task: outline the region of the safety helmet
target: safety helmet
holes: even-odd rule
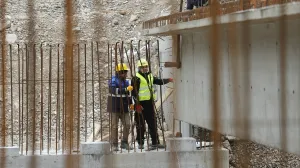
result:
[[[137,61],[137,66],[139,67],[144,66],[148,66],[148,61],[145,59],[141,59]]]
[[[126,64],[124,63],[119,63],[116,68],[117,73],[118,72],[121,71],[128,71],[129,70]]]

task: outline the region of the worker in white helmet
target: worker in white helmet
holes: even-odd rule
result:
[[[145,120],[148,126],[152,142],[152,143],[149,149],[153,150],[157,148],[164,148],[164,146],[160,144],[157,132],[156,120],[154,104],[154,100],[156,99],[156,95],[154,94],[154,90],[153,85],[163,85],[173,81],[173,78],[164,79],[160,79],[152,75],[149,71],[149,65],[146,59],[141,59],[137,61],[138,73],[133,77],[131,82],[134,88],[132,92],[132,95],[135,100],[135,121],[137,133],[136,140],[139,145],[138,146],[139,150],[144,148],[144,144]]]

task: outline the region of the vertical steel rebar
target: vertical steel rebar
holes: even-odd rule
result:
[[[250,36],[251,32],[249,28],[250,24],[250,23],[246,15],[247,20],[243,23],[242,30],[242,36],[244,40],[245,41],[241,44],[243,45],[244,57],[242,66],[244,68],[242,72],[244,72],[243,77],[244,84],[243,95],[243,99],[244,104],[243,111],[243,118],[242,120],[244,125],[243,126],[243,137],[246,139],[250,139],[249,131],[250,131],[251,126],[249,120],[251,119],[249,119],[251,115],[251,98],[250,100],[251,95],[250,88],[251,90],[250,78],[250,74],[251,62],[249,54],[250,53],[249,48],[251,47],[250,40]],[[245,156],[249,156],[242,159],[242,167],[247,167],[250,165],[251,153],[252,152],[247,149],[246,145],[243,145],[244,151]]]
[[[51,87],[52,83],[52,45],[50,45],[49,54],[49,84],[48,101],[48,120],[47,118],[48,122],[48,138],[47,136],[48,142],[48,155],[51,147],[51,128],[52,124],[51,120],[52,106],[51,95],[52,97],[52,91]]]
[[[22,130],[21,137],[21,155],[23,155],[24,147],[23,145],[24,141],[23,143],[24,138],[23,140],[24,136],[24,75],[25,69],[23,68],[27,65],[24,66],[24,56],[26,60],[26,52],[25,55],[22,48],[22,81],[21,79],[22,83],[22,92],[21,90],[22,94],[21,92],[22,97],[21,95],[22,99],[21,97],[22,102],[21,105],[22,103],[21,116],[21,132]],[[25,63],[26,65],[26,62]]]
[[[2,82],[2,98],[3,102],[2,109],[2,114],[1,119],[2,117],[1,126],[1,131],[2,137],[1,146],[6,146],[6,98],[6,55],[6,29],[4,28],[1,34],[2,49],[1,52],[2,60],[1,64],[2,70],[1,68]],[[5,26],[6,22],[5,14],[6,10],[6,2],[7,1],[3,0],[1,2],[0,0],[1,6],[1,25]],[[5,167],[6,163],[5,154],[5,150],[2,151],[0,155],[1,159],[0,167],[3,168]]]
[[[26,154],[27,156],[28,148],[28,129],[29,131],[28,127],[29,123],[28,118],[29,108],[28,110],[29,105],[28,96],[29,90],[28,86],[29,87],[28,85],[29,81],[29,71],[28,69],[29,65],[29,61],[28,46],[26,43],[26,145],[25,143],[26,147]]]
[[[63,89],[62,92],[63,92],[62,99],[63,99],[62,102],[62,150],[64,154],[66,143],[65,145],[66,141],[65,143],[66,138],[66,134],[65,117],[65,82],[66,84],[65,79],[65,57],[63,56],[62,67],[63,65],[62,70],[63,68],[62,73],[63,77],[62,78],[62,83],[63,81],[62,86],[63,84],[62,89]],[[65,45],[62,49],[63,51],[63,55],[65,55],[66,53],[64,47],[65,49]]]
[[[58,143],[60,143],[61,137],[61,123],[60,119],[61,115],[60,104],[61,104],[60,99],[60,95],[61,97],[60,92],[60,60],[59,62],[60,56],[60,44],[58,44],[57,47],[57,103],[56,112],[57,110],[56,117],[57,115],[56,120],[56,130],[57,128],[56,132],[57,136],[56,134],[56,155],[57,153],[58,147]]]
[[[102,96],[101,92],[102,94],[101,87],[101,81],[100,66],[100,59],[99,48],[99,44],[97,41],[97,57],[98,61],[97,59],[98,69],[98,74],[99,90],[99,108],[100,106],[99,110],[101,111],[99,111],[100,115],[99,113],[100,117],[100,127],[101,133],[100,137],[101,135],[100,139],[102,142],[103,138],[103,130],[102,115]],[[109,54],[109,50],[108,48],[108,52]]]
[[[84,82],[85,86],[84,84],[85,94],[85,108],[84,106],[85,110],[85,135],[84,133],[85,137],[85,143],[87,140],[87,69],[86,65],[87,67],[87,63],[86,56],[87,58],[86,47],[87,47],[85,43],[84,45],[84,77],[85,81]]]
[[[111,51],[109,57],[110,57],[110,61],[109,68],[110,66],[109,77],[108,75],[109,79],[110,81],[112,78],[112,72],[113,74],[112,70],[114,69],[112,69],[113,59],[113,54],[112,50],[113,52],[113,47],[111,47],[110,50]],[[111,145],[112,143],[112,115],[113,114],[109,113],[109,132],[110,137],[109,139]],[[111,103],[112,101],[112,93],[110,94],[111,96]],[[112,145],[111,146],[112,148]]]
[[[36,142],[35,144],[36,134],[36,44],[34,44],[33,47],[33,78],[33,100],[32,98],[33,107],[32,124],[32,155],[35,155],[35,148]],[[36,168],[35,157],[33,157],[32,163],[34,168],[35,166]]]
[[[72,161],[72,155],[70,155],[72,151],[73,133],[73,115],[74,103],[73,99],[74,99],[73,95],[74,91],[73,74],[74,76],[73,69],[73,46],[72,48],[73,42],[72,19],[73,14],[72,7],[72,0],[67,0],[65,1],[66,5],[66,27],[65,25],[66,33],[66,52],[65,56],[66,66],[65,76],[66,84],[66,91],[65,95],[66,99],[66,125],[68,133],[67,138],[67,145],[69,149],[68,156],[67,154],[66,164],[65,164],[67,168],[72,167],[75,165]]]
[[[284,1],[281,1],[282,5],[280,8],[280,12],[281,14],[279,22],[279,36],[280,58],[279,57],[280,63],[280,85],[281,89],[280,96],[280,121],[281,131],[280,129],[281,144],[280,144],[283,151],[286,151],[287,147],[287,113],[287,95],[286,97],[287,91],[287,86],[286,82],[287,78],[286,75],[287,71],[286,70],[287,66],[286,53],[287,53],[286,49],[287,35],[286,30],[287,32],[287,25],[285,24],[286,18],[287,20],[285,13],[286,13],[286,9],[283,5]],[[287,159],[285,155],[286,154],[282,154],[281,159],[284,163],[284,167],[287,167]]]
[[[11,86],[10,91],[11,96],[10,94],[11,108],[10,106],[11,110],[10,119],[11,125],[11,146],[13,146],[13,137],[14,133],[13,130],[14,132],[13,125],[13,110],[14,112],[13,103],[13,77],[12,72],[13,74],[12,68],[13,70],[12,61],[12,46],[13,45],[9,44],[10,61],[10,88]]]
[[[92,130],[93,132],[92,131],[93,140],[92,140],[94,143],[95,139],[95,106],[94,91],[94,60],[93,56],[94,58],[93,53],[94,53],[93,50],[94,52],[93,46],[93,42],[91,42],[91,60],[92,68],[91,66],[92,70],[92,82],[91,80],[92,84],[92,111],[93,109],[92,116],[92,126],[93,124],[92,128],[93,126]]]
[[[43,47],[41,43],[40,48],[41,64],[41,77],[40,75],[41,79],[41,112],[40,117],[41,115],[40,130],[40,155],[42,154],[43,148],[43,138],[44,122],[44,116],[42,115],[44,115],[43,111],[44,113],[44,109],[43,102],[44,104],[43,97]]]
[[[77,67],[78,71],[77,78],[78,82],[78,86],[77,90],[78,96],[77,113],[78,111],[77,117],[78,115],[77,121],[78,125],[77,130],[77,152],[79,153],[80,137],[80,44],[78,44],[77,47],[78,48],[77,52],[79,53],[77,53],[78,59],[77,57],[78,61]]]
[[[20,55],[20,46],[21,45],[17,44],[17,48],[18,52],[17,50],[18,64],[18,98],[19,108],[18,106],[19,110],[18,108],[19,117],[18,124],[19,122],[18,130],[19,128],[19,133],[18,138],[19,136],[18,140],[19,138],[18,146],[21,148],[19,149],[23,149],[21,147],[21,110],[22,112],[21,107],[22,109],[21,102],[21,77],[20,73],[21,73],[20,67],[21,69],[20,65],[21,67],[20,58],[21,60]]]
[[[214,139],[213,150],[213,161],[214,159],[213,166],[215,168],[220,168],[219,155],[218,149],[219,145],[219,129],[220,125],[219,106],[220,101],[219,98],[219,89],[220,89],[218,85],[220,78],[219,71],[220,73],[219,50],[219,46],[220,48],[219,41],[219,33],[217,21],[218,1],[216,0],[212,0],[211,8],[212,20],[212,25],[210,35],[211,35],[210,44],[210,51],[212,60],[211,65],[212,74],[211,78],[212,88],[213,86],[212,95],[212,119],[211,121],[213,125],[213,135]]]

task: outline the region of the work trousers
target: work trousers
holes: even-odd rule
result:
[[[121,120],[123,127],[122,133],[123,133],[122,137],[122,141],[127,142],[128,142],[128,138],[130,127],[130,116],[129,112],[127,113],[111,113],[112,117],[112,141],[113,145],[117,145],[118,143],[118,127],[119,119]]]
[[[137,143],[143,146],[145,137],[144,136],[146,130],[145,129],[145,120],[147,123],[149,131],[152,141],[152,145],[154,145],[159,144],[156,121],[154,106],[152,100],[148,100],[146,101],[141,101],[139,102],[140,104],[143,108],[142,112],[136,112],[135,115],[135,122],[137,134],[136,139]]]

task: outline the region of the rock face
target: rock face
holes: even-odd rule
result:
[[[80,62],[78,66],[80,71],[80,79],[91,81],[93,75],[95,82],[87,82],[86,88],[83,81],[78,88],[76,84],[73,86],[79,89],[74,94],[80,93],[80,100],[75,99],[75,131],[80,130],[80,135],[74,134],[74,136],[79,137],[81,141],[85,141],[92,132],[93,125],[101,121],[104,129],[103,136],[108,133],[108,115],[106,112],[107,86],[108,72],[107,43],[115,44],[118,41],[123,41],[127,44],[134,39],[135,48],[138,40],[152,39],[153,38],[141,36],[141,25],[142,21],[158,16],[160,12],[168,6],[168,0],[161,1],[153,7],[152,1],[142,1],[138,0],[128,1],[115,0],[109,1],[106,0],[96,1],[74,0],[73,3],[73,28],[74,42],[80,43]],[[58,87],[47,82],[52,71],[51,81],[58,81],[57,77],[62,80],[64,71],[62,66],[66,64],[63,59],[64,54],[62,48],[65,41],[65,6],[64,1],[58,0],[36,0],[34,5],[28,5],[26,1],[13,0],[7,1],[6,8],[5,25],[0,19],[0,31],[6,30],[6,42],[13,45],[7,49],[8,75],[7,81],[10,81],[10,75],[12,74],[13,83],[17,83],[26,77],[26,67],[24,66],[24,76],[19,76],[18,61],[23,56],[23,64],[26,65],[25,57],[26,49],[25,44],[32,42],[39,46],[42,44],[43,48],[43,67],[42,69],[40,63],[42,59],[41,51],[38,46],[36,58],[37,64],[36,71],[36,78],[44,80],[43,88],[43,95],[41,85],[37,84],[35,88],[36,94],[36,112],[37,119],[36,126],[37,134],[40,135],[36,141],[39,143],[41,135],[46,149],[47,141],[55,142],[56,127],[63,129],[62,121],[64,116],[62,112],[64,100],[62,96],[63,94],[63,86],[62,82]],[[19,91],[19,85],[7,86],[7,93],[13,90],[12,101],[8,95],[7,108],[7,128],[9,144],[13,133],[13,145],[19,145],[19,129],[22,125],[24,129],[28,127],[30,133],[32,121],[26,110],[26,84],[24,84],[24,90]],[[98,49],[93,54],[93,64],[91,56],[91,41],[99,41]],[[150,50],[154,62],[156,59],[154,46]],[[52,50],[51,55],[53,63],[49,63],[50,59],[50,46]],[[26,135],[24,130],[23,135],[23,143],[25,143]],[[84,46],[86,44],[88,50],[84,54]],[[99,55],[99,65],[98,67],[96,59]],[[18,48],[17,44],[20,44],[20,51],[18,55]],[[17,99],[24,96],[24,101]],[[58,52],[59,50],[59,62],[57,62]],[[57,96],[58,89],[60,92],[60,97]],[[11,130],[11,122],[15,126]],[[29,125],[25,124],[28,117]],[[41,114],[44,119],[41,124]],[[75,71],[77,68],[77,60],[75,60],[76,64]],[[23,105],[23,118],[21,115]],[[43,104],[43,113],[42,115],[41,110]],[[94,51],[96,47],[96,43],[94,43]],[[86,64],[84,59],[86,53]],[[32,9],[31,13],[27,9]],[[76,116],[78,111],[80,116]],[[52,143],[52,148],[56,145]],[[40,134],[43,129],[43,135]],[[155,39],[150,45],[152,46]],[[10,48],[12,51],[10,55]],[[94,95],[92,91],[94,88]],[[80,125],[76,122],[79,121]]]

